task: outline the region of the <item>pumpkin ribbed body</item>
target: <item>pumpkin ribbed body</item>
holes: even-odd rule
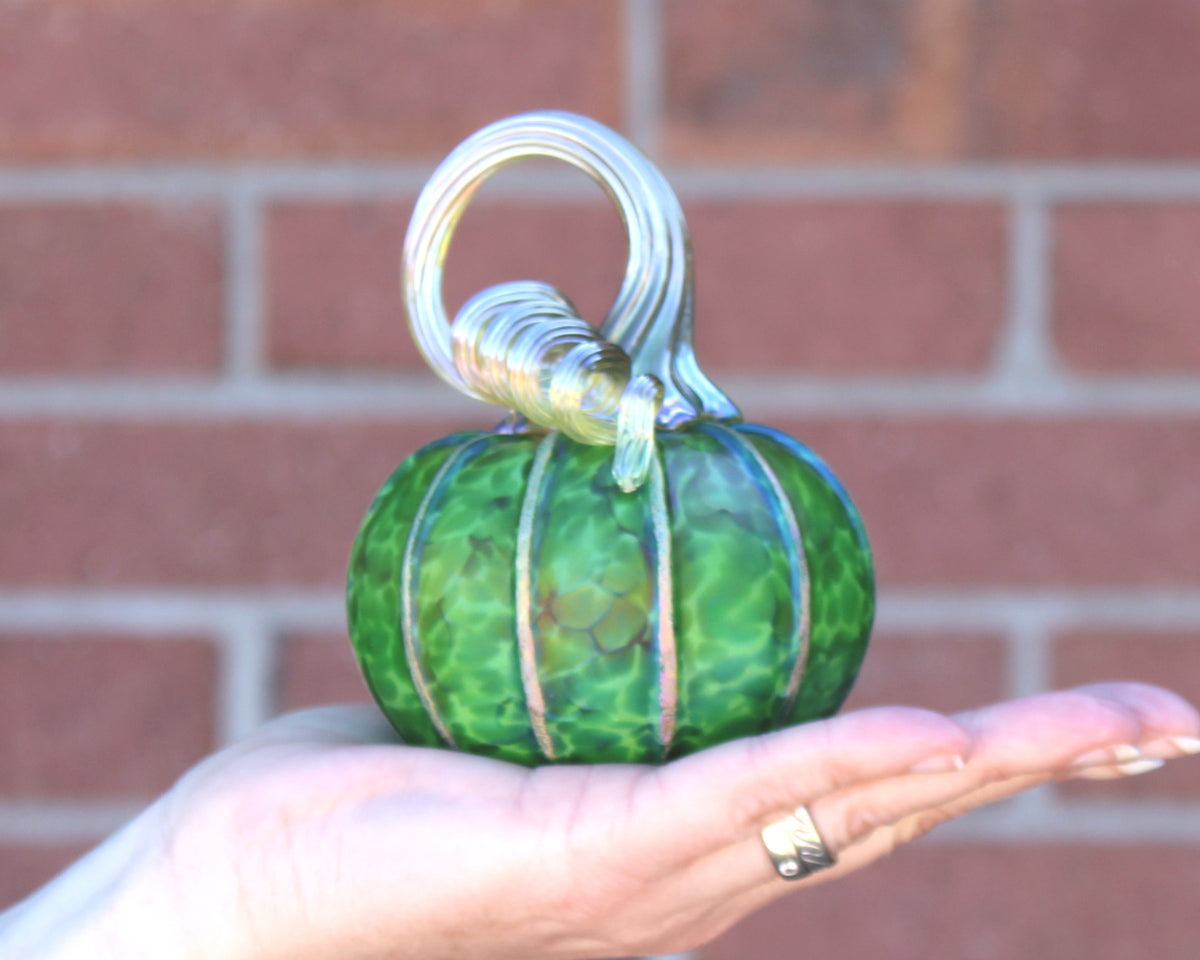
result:
[[[528,765],[550,762],[658,762],[723,741],[829,715],[839,707],[858,671],[873,619],[873,579],[869,549],[859,516],[838,482],[811,451],[786,435],[762,426],[703,421],[680,431],[660,431],[649,480],[633,493],[621,492],[612,478],[613,448],[579,444],[560,434],[459,433],[422,448],[392,475],[371,506],[353,549],[347,601],[352,640],[372,694],[408,743],[456,748]]]

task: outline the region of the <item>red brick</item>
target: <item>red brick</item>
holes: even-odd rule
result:
[[[453,428],[495,422],[483,405],[475,418],[452,421],[145,423],[8,421],[0,424],[0,508],[6,531],[0,546],[0,580],[15,585],[341,585],[350,542],[377,487],[409,452]],[[774,422],[813,447],[842,477],[861,509],[876,550],[879,580],[885,589],[915,586],[1055,586],[1191,588],[1200,583],[1200,493],[1190,465],[1200,461],[1200,424],[1187,417],[1100,419],[834,419]]]
[[[0,543],[0,582],[21,585],[67,583],[124,586],[168,583],[212,586],[341,584],[351,542],[376,490],[401,461],[423,444],[465,423],[385,423],[310,424],[287,422],[212,423],[11,422],[0,424],[0,515],[4,516],[5,536]],[[490,426],[499,418],[482,405],[475,425]]]
[[[1062,355],[1073,368],[1085,371],[1138,373],[1149,372],[1195,372],[1200,369],[1200,328],[1195,309],[1200,299],[1200,272],[1196,270],[1195,253],[1200,247],[1200,204],[1096,204],[1060,206],[1054,220],[1054,334]]]
[[[1007,651],[1004,641],[997,637],[981,635],[902,635],[876,632],[872,639],[859,676],[844,709],[851,710],[886,704],[904,704],[949,713],[973,708],[1002,699],[1007,693]]]
[[[6,733],[0,744],[0,795],[10,798],[64,797],[150,798],[171,784],[179,774],[214,748],[215,652],[211,645],[201,640],[105,637],[30,637],[0,636],[0,726]]]
[[[1200,461],[1200,427],[1186,417],[1155,419],[1037,419],[781,421],[775,423],[811,446],[837,471],[860,507],[876,553],[878,580],[884,588],[921,585],[1011,585],[1043,589],[1055,586],[1133,586],[1190,587],[1200,583],[1200,489],[1193,481],[1193,464]]]
[[[511,113],[545,106],[572,109],[614,124],[619,111],[619,6],[602,0],[556,3],[545,0],[470,0],[449,4],[434,0],[334,4],[312,0],[199,0],[177,4],[133,0],[119,3],[58,2],[3,5],[0,14],[0,159],[110,157],[439,155],[477,127]]]
[[[280,654],[281,660],[277,690],[277,704],[280,710],[285,711],[334,703],[371,702],[371,697],[358,666],[351,643],[345,634],[330,635],[297,635],[284,638]]]
[[[672,157],[719,159],[881,159],[934,161],[959,154],[967,134],[963,97],[967,75],[972,6],[962,0],[917,0],[908,4],[850,0],[828,3],[773,0],[748,6],[736,0],[664,0],[665,73],[664,142]]]
[[[220,363],[222,324],[222,243],[219,216],[207,207],[85,204],[64,206],[0,206],[0,373],[171,373],[212,371]]]
[[[972,58],[975,64],[971,151],[976,156],[1039,159],[1105,158],[1190,159],[1200,156],[1200,117],[1195,108],[1195,92],[1200,83],[1200,60],[1194,55],[1200,43],[1200,7],[1190,0],[1111,0],[1097,5],[1071,0],[1008,0],[980,7]]]
[[[1056,638],[1053,647],[1053,682],[1057,687],[1115,680],[1136,680],[1162,686],[1175,691],[1193,703],[1200,705],[1200,630],[1189,632],[1125,631],[1075,631]],[[1149,775],[1102,782],[1066,783],[1058,787],[1068,796],[1089,799],[1161,799],[1189,801],[1200,795],[1200,759],[1181,758],[1169,762],[1164,768]]]
[[[696,343],[700,362],[713,367],[855,373],[981,370],[988,361],[1005,312],[1006,227],[1002,211],[993,205],[921,203],[774,203],[707,203],[687,205],[696,251],[697,301]]]
[[[840,373],[979,370],[985,365],[1004,314],[1005,225],[998,207],[970,204],[736,204],[686,203],[696,249],[698,356],[711,369],[803,369]],[[399,257],[409,213],[408,207],[328,204],[281,207],[270,214],[270,348],[273,362],[286,367],[314,365],[419,368],[423,365],[403,318],[397,279]],[[450,311],[484,286],[507,279],[544,279],[561,287],[594,325],[606,315],[625,269],[626,245],[619,221],[607,204],[516,205],[491,203],[469,207],[450,257],[446,285]]]
[[[426,369],[406,324],[398,278],[403,240],[412,208],[404,204],[331,204],[284,205],[272,210],[268,218],[269,351],[272,362],[281,367],[340,366]],[[626,246],[622,226],[614,209],[605,202],[547,204],[480,203],[469,206],[454,239],[445,277],[445,295],[450,317],[467,298],[487,286],[507,280],[538,279],[555,284],[571,298],[584,317],[597,326],[605,317],[619,288],[626,262]]]
[[[51,844],[7,841],[0,843],[0,911],[22,899],[47,882],[87,851],[88,845],[77,843]]]
[[[931,957],[954,957],[963,960],[1008,960],[1013,957],[1053,957],[1057,960],[1127,960],[1134,957],[1153,957],[1157,960],[1192,960],[1196,949],[1194,898],[1200,879],[1200,857],[1188,845],[1132,846],[1010,844],[990,846],[918,844],[845,879],[797,893],[755,914],[702,952],[702,960],[792,960],[799,955],[855,960],[926,960]]]
[[[850,0],[833,4],[773,0],[749,7],[734,0],[665,0],[665,144],[673,157],[731,159],[938,161],[958,157],[1040,159],[1190,159],[1200,155],[1200,120],[1192,104],[1200,73],[1194,52],[1200,42],[1200,12],[1190,0],[1112,0],[1099,6],[1071,0],[1005,0],[984,5],[961,0],[925,0],[908,4]]]

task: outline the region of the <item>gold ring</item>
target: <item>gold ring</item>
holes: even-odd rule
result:
[[[764,828],[761,833],[763,844],[778,875],[785,880],[803,879],[814,872],[833,866],[837,860],[822,840],[808,811],[804,806],[798,806],[791,816],[771,824]]]

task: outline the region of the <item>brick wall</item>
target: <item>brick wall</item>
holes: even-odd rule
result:
[[[666,169],[693,226],[698,275],[700,359],[750,416],[787,428],[823,453],[855,493],[878,551],[881,626],[853,702],[903,701],[950,709],[1063,684],[1120,676],[1163,682],[1200,701],[1200,6],[1188,0],[942,0],[737,3],[729,0],[319,2],[315,0],[47,0],[0,4],[0,902],[17,898],[119,823],[196,759],[283,708],[364,696],[343,632],[340,587],[348,545],[370,496],[393,465],[424,440],[495,416],[430,378],[402,324],[395,281],[398,250],[412,200],[440,155],[483,123],[533,106],[575,109],[625,130]],[[764,910],[703,952],[704,960],[913,957],[1193,958],[1197,945],[1191,901],[1200,882],[1200,764],[1185,762],[1144,779],[1042,791],[960,822],[862,875]],[[447,279],[452,302],[497,279],[535,277],[561,284],[591,317],[602,315],[623,268],[622,232],[597,189],[571,174],[518,169],[491,185],[467,215]]]

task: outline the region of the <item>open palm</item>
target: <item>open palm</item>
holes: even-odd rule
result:
[[[1129,766],[1131,745],[1140,745],[1144,757],[1173,757],[1193,750],[1200,723],[1193,708],[1164,690],[1136,684],[1111,684],[1012,701],[949,718],[913,708],[876,708],[717,747],[663,766],[567,766],[532,769],[445,751],[400,746],[378,712],[369,707],[330,707],[286,716],[196,768],[146,814],[162,849],[155,872],[160,909],[176,916],[195,956],[275,958],[582,958],[686,950],[705,942],[771,899],[855,870],[949,818],[1058,776],[1115,776],[1150,766],[1143,760]],[[839,855],[839,865],[793,885],[776,877],[760,845],[759,830],[800,804],[807,804],[826,842]]]

